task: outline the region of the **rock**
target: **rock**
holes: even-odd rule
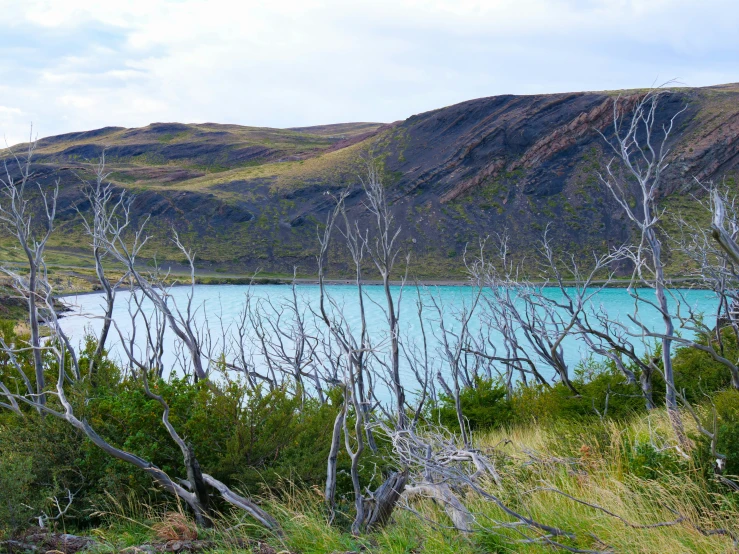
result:
[[[39,529],[27,535],[18,541],[5,541],[2,545],[6,546],[8,551],[13,552],[41,552],[57,554],[74,554],[83,550],[96,543],[92,538],[66,534],[43,532]]]
[[[38,548],[32,544],[16,540],[8,540],[4,541],[0,541],[0,551],[3,552],[15,553],[16,552],[39,552]]]
[[[176,541],[169,541],[166,545],[164,549],[165,552],[179,552],[184,549],[185,541],[174,540]]]

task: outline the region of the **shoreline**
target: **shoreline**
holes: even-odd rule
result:
[[[225,279],[220,282],[214,282],[207,277],[207,282],[196,282],[195,286],[217,286],[222,285],[238,286],[291,285],[294,281],[295,285],[311,285],[316,286],[320,283],[316,278],[280,278],[270,277],[252,279],[248,283],[246,278]],[[405,281],[405,287],[411,287],[416,284],[426,287],[438,287],[442,286],[465,287],[473,286],[469,280],[441,279],[431,279],[433,280]],[[667,280],[669,284],[684,284],[679,289],[712,290],[707,287],[697,286],[693,278],[676,278]],[[356,281],[349,279],[325,279],[324,284],[334,286],[356,286]],[[57,299],[95,294],[102,294],[102,290],[73,292],[56,295]],[[626,289],[630,286],[630,281],[614,281],[605,285],[606,289]],[[382,286],[382,281],[377,279],[362,280],[362,286]],[[174,283],[172,287],[185,287],[192,286],[188,283]],[[593,287],[605,284],[603,280],[597,280],[592,283]],[[399,286],[404,283],[400,281],[390,281],[391,286]],[[532,285],[543,285],[544,281],[532,281]],[[572,287],[576,283],[565,281],[565,286]],[[128,286],[116,290],[122,291],[129,290]],[[553,283],[552,288],[557,287]],[[636,288],[647,288],[640,286]]]
[[[256,279],[251,282],[241,282],[236,279],[232,281],[226,280],[222,282],[196,282],[195,286],[260,286],[275,285],[286,286],[290,285],[294,282],[298,285],[312,285],[317,286],[319,283],[317,279],[303,278],[290,279],[286,278],[266,278],[264,279]],[[470,286],[469,281],[453,280],[434,280],[432,281],[419,281],[418,284],[425,286]],[[79,296],[95,294],[102,294],[103,290],[97,290],[74,292],[59,294],[54,297],[61,299],[72,296]],[[334,286],[349,286],[356,285],[355,281],[344,279],[325,279],[324,284]],[[363,286],[378,286],[382,285],[382,280],[365,280],[361,282]],[[176,283],[170,286],[179,288],[192,286],[188,283]],[[400,286],[402,281],[391,281],[391,286]],[[116,290],[121,291],[129,290],[128,286],[121,286]],[[406,282],[406,286],[412,286],[416,283]]]

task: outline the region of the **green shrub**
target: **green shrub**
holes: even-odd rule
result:
[[[726,456],[726,466],[724,472],[729,475],[739,476],[739,391],[733,390],[722,391],[716,395],[713,400],[715,406],[717,418],[718,428],[717,452]]]
[[[706,395],[722,390],[730,386],[730,371],[725,365],[716,361],[707,353],[699,349],[683,347],[676,350],[673,356],[673,367],[675,375],[675,383],[678,390],[685,391],[686,398],[691,402],[702,402],[706,400]],[[725,328],[722,333],[722,338],[725,358],[736,360],[739,356],[739,352],[734,334],[730,328]],[[719,349],[715,336],[704,336],[698,340],[705,344],[711,340],[715,349]]]
[[[500,427],[515,423],[528,423],[532,421],[549,421],[558,419],[577,420],[605,417],[623,419],[646,408],[638,383],[627,383],[623,375],[610,364],[589,360],[577,367],[573,384],[580,394],[576,394],[561,382],[550,386],[540,385],[518,386],[509,399],[504,385],[498,381],[476,378],[473,387],[465,387],[460,394],[460,402],[464,416],[472,430]],[[438,405],[432,409],[432,419],[451,429],[458,431],[459,426],[453,397],[441,394]]]
[[[632,443],[625,440],[624,449],[625,467],[629,473],[643,479],[657,479],[662,475],[666,473],[676,473],[680,471],[682,467],[673,450],[661,450],[656,448],[650,443],[639,441]]]
[[[29,505],[35,495],[32,486],[34,478],[32,466],[32,461],[30,457],[15,453],[4,454],[0,458],[0,514],[0,537],[11,535],[15,532],[26,527],[34,513],[34,507]]]
[[[465,387],[460,393],[460,402],[464,416],[471,430],[485,429],[503,426],[509,423],[512,418],[512,404],[506,397],[506,390],[505,386],[495,381],[476,377],[473,387]],[[460,431],[454,399],[448,395],[442,394],[437,407],[433,411],[433,420],[452,430]]]
[[[37,413],[29,410],[23,418],[13,414],[5,414],[0,420],[0,467],[13,467],[19,464],[28,464],[28,477],[26,481],[26,495],[23,503],[33,506],[34,515],[39,515],[48,498],[55,496],[64,497],[67,491],[77,492],[77,499],[68,515],[70,520],[74,520],[86,506],[83,498],[91,491],[104,485],[98,481],[99,472],[95,471],[97,464],[90,464],[90,456],[92,449],[88,447],[82,434],[65,422],[51,416],[41,416]]]
[[[580,395],[575,393],[563,383],[559,382],[550,387],[535,385],[527,387],[519,387],[513,399],[513,409],[515,421],[523,423],[537,420],[541,421],[555,419],[576,419],[605,417],[621,419],[646,408],[638,383],[628,384],[624,376],[611,364],[588,359],[576,368],[573,384]]]
[[[237,382],[220,387],[211,382],[189,383],[180,379],[173,379],[169,382],[160,381],[152,386],[170,405],[170,420],[183,438],[192,445],[200,465],[217,478],[229,484],[238,484],[256,493],[263,485],[276,486],[280,478],[290,476],[301,482],[316,484],[325,477],[325,466],[336,407],[312,401],[303,402],[285,388],[256,392]],[[173,477],[185,477],[181,453],[161,423],[162,408],[158,402],[147,397],[138,381],[124,380],[115,392],[95,399],[87,404],[87,415],[93,427],[112,443],[152,461]],[[148,485],[148,477],[125,464],[110,460],[103,458],[95,462],[104,466],[109,487],[140,487]]]
[[[482,550],[482,552],[493,554],[511,554],[518,551],[516,544],[512,542],[509,538],[501,534],[497,534],[490,531],[483,531],[477,534],[476,533],[475,541]]]

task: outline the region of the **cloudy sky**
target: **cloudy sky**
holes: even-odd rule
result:
[[[266,1],[136,0],[109,2],[98,0],[0,0],[3,25],[0,34],[0,132],[10,144],[27,138],[31,122],[38,137],[111,125],[133,127],[158,121],[213,122],[282,127],[352,121],[394,121],[427,110],[482,96],[641,87],[676,77],[690,87],[739,81],[739,3],[735,0],[273,0]]]

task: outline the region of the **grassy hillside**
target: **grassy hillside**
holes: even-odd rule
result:
[[[407,248],[413,251],[413,273],[420,277],[452,278],[459,276],[464,246],[494,232],[509,232],[513,247],[523,254],[530,253],[548,224],[560,248],[585,254],[626,241],[632,231],[597,175],[611,156],[598,131],[609,133],[614,96],[628,97],[637,91],[487,97],[420,114],[392,124],[354,123],[290,129],[272,129],[210,124],[157,123],[138,129],[108,128],[41,139],[36,152],[37,179],[44,184],[60,179],[59,232],[51,239],[52,264],[83,267],[88,264],[76,208],[86,209],[80,193],[81,181],[91,178],[89,167],[106,148],[107,166],[115,186],[136,196],[134,211],[141,217],[150,213],[152,238],[149,254],[176,267],[181,258],[167,238],[173,226],[197,252],[203,274],[247,275],[259,268],[271,274],[291,274],[295,265],[304,276],[313,273],[316,232],[332,203],[327,193],[358,186],[358,156],[370,148],[384,160],[386,187]],[[673,90],[662,99],[656,124],[660,126],[683,107],[671,145],[671,164],[665,176],[663,202],[669,208],[693,209],[688,192],[696,190],[695,179],[735,182],[739,166],[739,85]],[[10,240],[0,238],[0,259],[13,260],[18,256]],[[349,198],[350,212],[361,220],[366,214],[357,194]],[[332,259],[334,272],[342,272],[345,260]]]

